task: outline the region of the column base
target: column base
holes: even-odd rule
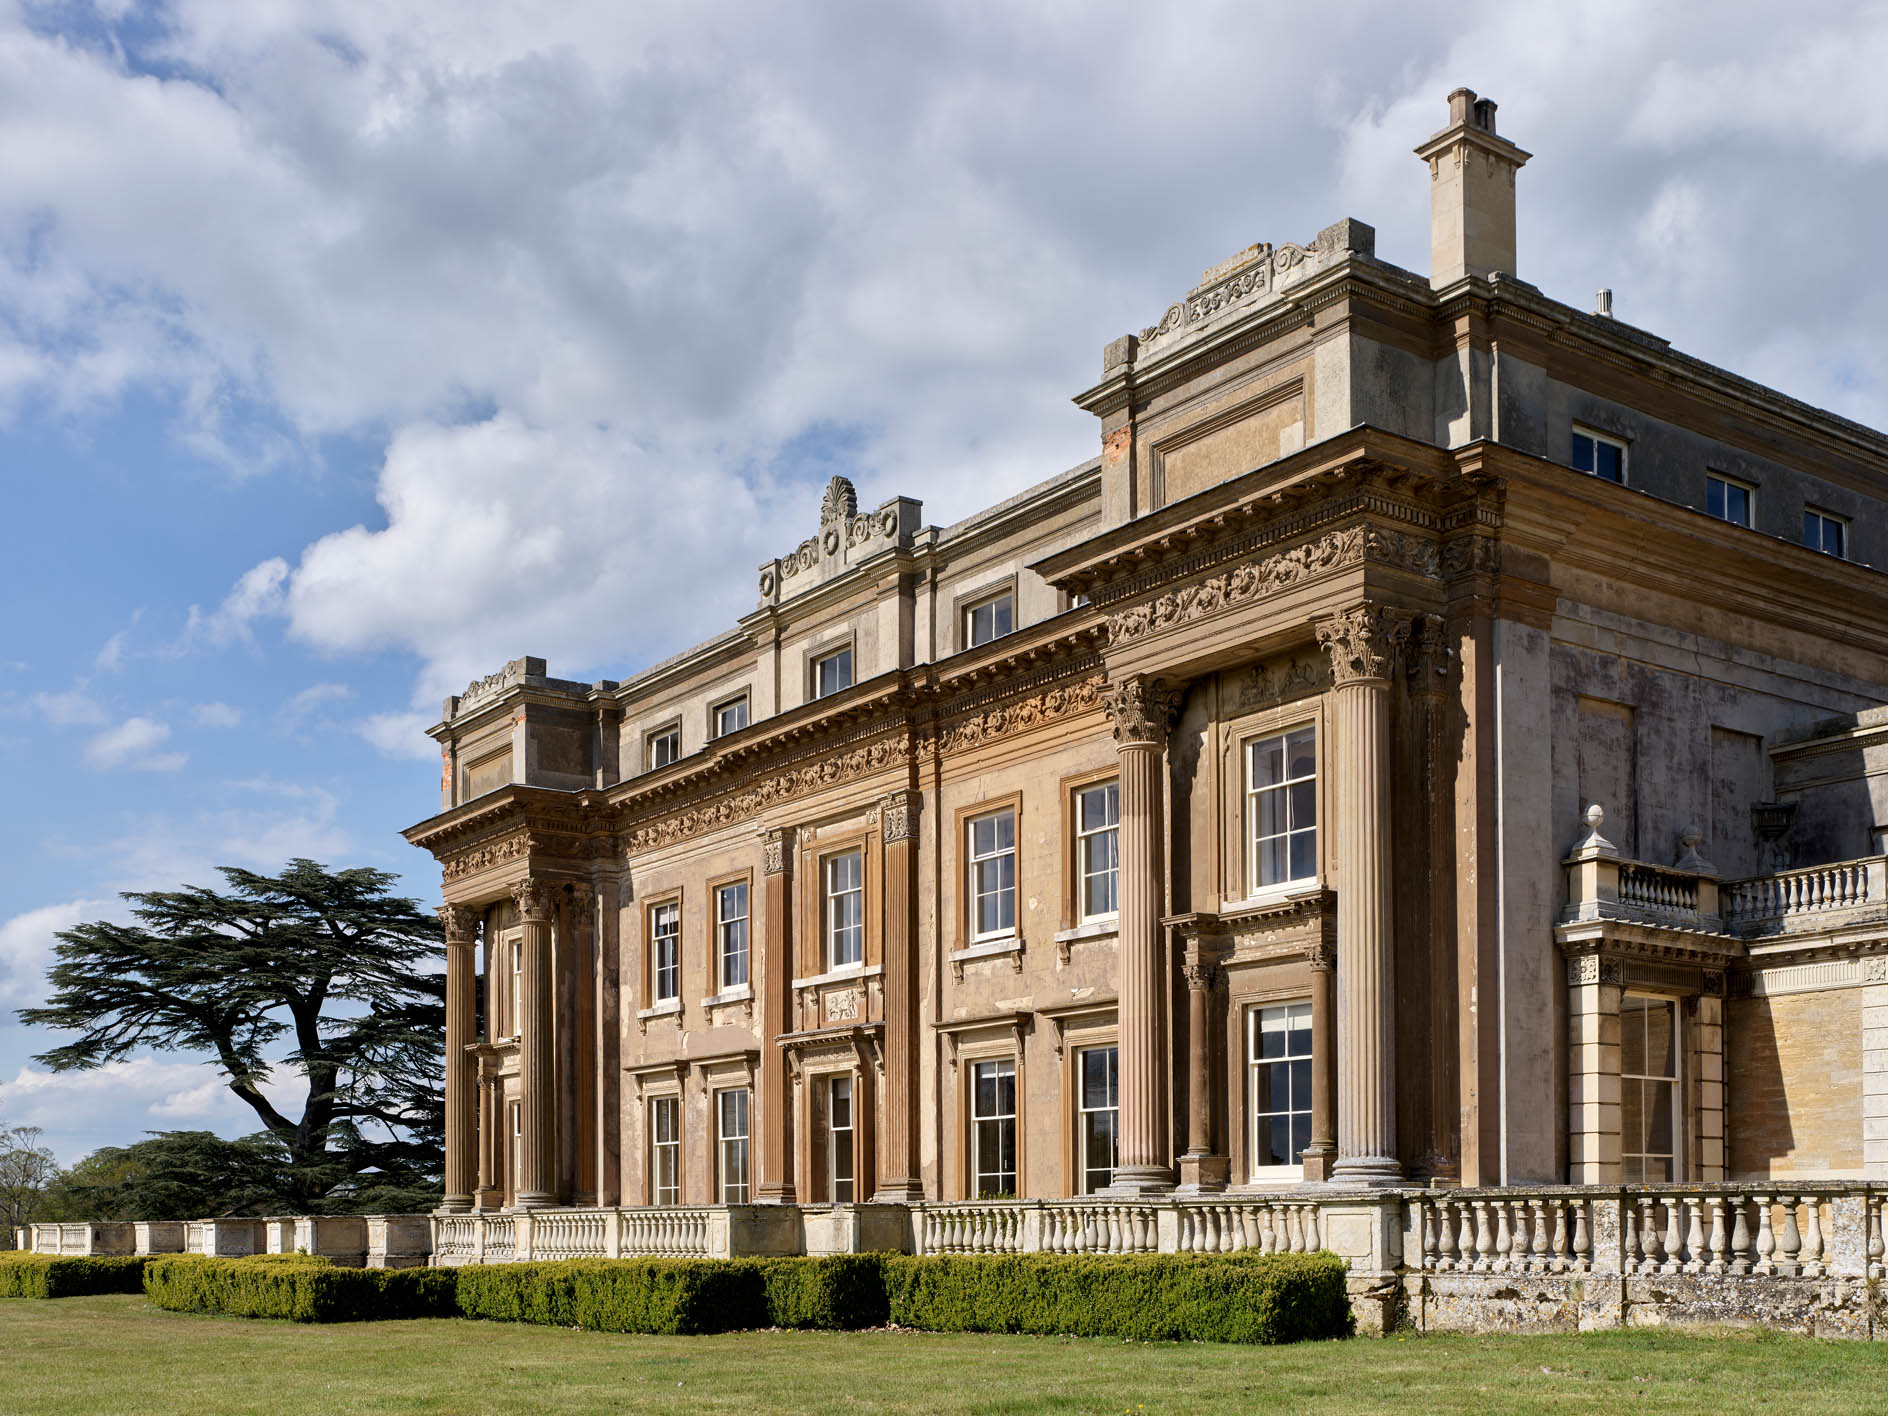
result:
[[[1364,1188],[1379,1188],[1398,1187],[1406,1184],[1400,1163],[1394,1158],[1378,1156],[1345,1156],[1338,1159],[1331,1172],[1328,1181],[1331,1185]]]
[[[1187,1153],[1181,1157],[1179,1169],[1180,1182],[1177,1193],[1196,1194],[1222,1191],[1228,1186],[1230,1165],[1229,1156]]]
[[[1323,1183],[1332,1180],[1336,1161],[1335,1146],[1326,1146],[1321,1148],[1313,1146],[1302,1153],[1303,1178],[1306,1183]]]
[[[926,1196],[921,1181],[914,1179],[898,1179],[885,1182],[871,1197],[870,1202],[876,1204],[915,1204],[924,1202]]]
[[[775,1186],[763,1186],[755,1193],[755,1204],[796,1204],[797,1200],[795,1187],[789,1183]]]
[[[1426,1156],[1418,1162],[1415,1168],[1416,1174],[1425,1177],[1427,1186],[1431,1188],[1451,1188],[1461,1185],[1459,1166],[1455,1161]]]
[[[473,1208],[478,1212],[498,1212],[504,1208],[502,1191],[496,1188],[481,1188],[475,1195]]]
[[[1116,1167],[1112,1181],[1104,1192],[1111,1195],[1147,1195],[1170,1193],[1175,1186],[1172,1170],[1159,1166]]]
[[[554,1195],[548,1192],[521,1192],[512,1208],[515,1211],[521,1211],[555,1207],[557,1202]]]
[[[435,1210],[435,1214],[450,1215],[471,1213],[473,1207],[473,1200],[470,1194],[449,1195],[444,1196],[440,1206]]]

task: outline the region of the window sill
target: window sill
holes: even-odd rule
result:
[[[1117,935],[1119,927],[1118,915],[1109,915],[1084,922],[1074,927],[1056,932],[1052,937],[1054,943],[1065,944]]]
[[[809,988],[835,983],[853,981],[882,975],[883,970],[881,965],[865,966],[855,964],[840,967],[817,975],[794,978],[790,986],[795,989]]]
[[[1024,941],[1020,934],[977,942],[950,952],[948,958],[955,982],[962,983],[966,964],[982,960],[1008,959],[1014,972],[1021,973]]]
[[[1321,878],[1315,876],[1266,886],[1242,898],[1224,901],[1222,912],[1273,905],[1321,893],[1325,889]]]
[[[700,999],[701,1007],[705,1008],[752,1002],[753,995],[751,985],[740,985]]]
[[[673,998],[660,1001],[648,1008],[639,1010],[636,1015],[639,1020],[647,1020],[663,1016],[680,1015],[683,1009],[680,998]]]

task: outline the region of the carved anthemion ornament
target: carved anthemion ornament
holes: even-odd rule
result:
[[[1389,679],[1398,653],[1409,636],[1410,618],[1409,613],[1364,601],[1317,625],[1317,639],[1330,655],[1335,684],[1340,688],[1349,683]]]
[[[1103,690],[1103,705],[1113,725],[1113,734],[1118,745],[1143,745],[1158,748],[1164,745],[1183,696],[1180,691],[1169,687],[1161,681],[1135,675]]]

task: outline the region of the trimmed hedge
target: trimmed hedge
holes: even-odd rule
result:
[[[883,1265],[886,1256],[877,1253],[809,1258],[787,1258],[748,1261],[760,1270],[764,1311],[769,1325],[790,1328],[849,1330],[883,1326],[889,1314]]]
[[[1352,1328],[1343,1260],[1321,1253],[1247,1256],[1062,1256],[1041,1254],[991,1257],[889,1256],[882,1261],[891,1320],[902,1326],[931,1330],[1121,1337],[1126,1339],[1277,1343],[1348,1335]]]
[[[752,1264],[740,1261],[632,1259],[628,1260],[587,1260],[463,1267],[457,1270],[458,1309],[467,1317],[619,1332],[678,1335],[716,1332],[765,1325],[758,1274]]]
[[[276,1255],[254,1258],[208,1258],[197,1256],[168,1256],[150,1261],[144,1272],[143,1289],[154,1305],[167,1310],[323,1322],[454,1316],[458,1312],[453,1271],[428,1268],[389,1270],[341,1268],[306,1256]]]
[[[147,1256],[59,1256],[17,1252],[0,1253],[0,1297],[45,1299],[108,1293],[139,1293],[142,1275],[148,1261]]]

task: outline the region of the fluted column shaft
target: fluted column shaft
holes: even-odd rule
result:
[[[1407,619],[1379,606],[1363,603],[1319,626],[1319,638],[1333,656],[1338,855],[1342,871],[1338,907],[1337,952],[1338,1154],[1331,1178],[1340,1182],[1393,1183],[1402,1177],[1397,1155],[1394,1037],[1394,949],[1390,819],[1390,674],[1397,642],[1407,631]]]
[[[517,1207],[524,1208],[548,1206],[554,1202],[557,1153],[555,1081],[556,1074],[553,1027],[553,984],[551,970],[553,900],[549,887],[538,881],[525,881],[513,889],[522,919],[522,958],[520,1040],[521,1126]]]
[[[1118,1077],[1118,1157],[1112,1189],[1140,1193],[1169,1189],[1174,1182],[1168,1141],[1160,919],[1163,904],[1162,839],[1164,747],[1178,695],[1149,679],[1131,678],[1109,690],[1104,701],[1113,721],[1119,765],[1119,866],[1117,964]]]
[[[759,1117],[757,1198],[765,1202],[794,1203],[797,1197],[793,1176],[793,1086],[787,1055],[774,1038],[795,1031],[792,1006],[791,860],[794,834],[791,828],[768,830],[764,836],[763,897],[765,947],[760,962],[762,1036],[759,1071]]]
[[[569,1118],[575,1147],[572,1202],[583,1206],[599,1203],[598,1149],[596,1144],[597,1110],[597,951],[596,947],[597,891],[587,884],[571,887],[568,909],[572,935],[570,957],[575,1018],[571,1077],[566,1081],[565,1111]]]
[[[883,1124],[880,1134],[879,1188],[873,1198],[882,1202],[911,1202],[924,1199],[920,1170],[917,1095],[918,1052],[917,901],[917,838],[922,798],[915,790],[900,790],[880,799],[880,816],[883,823],[885,911],[883,959],[884,1011],[884,1047]],[[861,1066],[861,1078],[870,1078],[870,1067]]]
[[[446,936],[445,1164],[443,1209],[451,1213],[471,1210],[478,1134],[476,1075],[468,1047],[475,1044],[475,945],[478,928],[478,914],[464,905],[445,905],[440,912]]]

